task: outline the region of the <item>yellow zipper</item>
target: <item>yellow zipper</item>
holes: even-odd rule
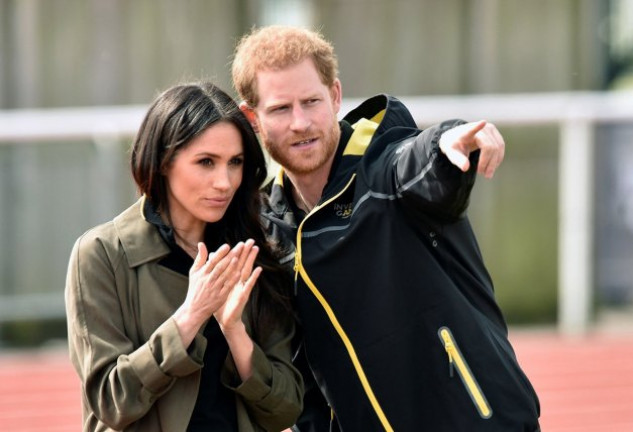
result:
[[[450,330],[446,327],[441,327],[438,332],[440,338],[448,355],[451,378],[455,367],[466,389],[479,413],[482,418],[487,419],[492,416],[492,410],[489,404],[458,347]]]
[[[303,220],[299,226],[297,232],[294,269],[295,273],[295,288],[299,274],[317,299],[327,314],[332,324],[345,346],[364,390],[385,431],[390,432],[394,432],[376,397],[366,376],[353,346],[330,306],[311,280],[302,264],[301,241],[301,235],[303,227],[307,219],[316,212],[343,194],[354,181],[356,174],[353,174],[351,178],[344,188],[337,194],[328,200],[314,207]]]

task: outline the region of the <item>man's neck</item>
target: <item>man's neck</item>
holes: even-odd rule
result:
[[[338,152],[338,146],[332,152],[328,160],[320,168],[308,173],[299,173],[290,171],[284,167],[285,173],[292,185],[292,196],[296,205],[308,214],[319,202],[329,178],[332,169],[334,165],[334,161]],[[339,143],[340,134],[337,140]]]
[[[292,194],[296,205],[308,213],[317,205],[321,198],[324,189],[327,183],[335,155],[334,151],[330,159],[318,169],[309,173],[299,173],[291,172],[286,170],[286,174],[293,187]]]
[[[287,172],[287,175],[292,185],[292,195],[297,206],[308,213],[316,206],[320,199],[327,181],[329,172],[319,173],[313,173],[305,175],[298,175]]]

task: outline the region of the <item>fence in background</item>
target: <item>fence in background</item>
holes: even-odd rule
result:
[[[574,93],[489,95],[483,96],[407,97],[402,99],[420,124],[430,124],[450,118],[485,119],[499,125],[557,125],[559,129],[559,223],[558,252],[559,328],[563,333],[583,333],[588,329],[591,313],[594,280],[593,197],[594,173],[593,169],[594,141],[594,127],[601,123],[633,123],[633,92],[600,93],[596,92],[578,92]],[[147,108],[146,106],[96,107],[72,109],[20,110],[0,112],[0,145],[39,142],[43,144],[56,140],[91,140],[103,147],[135,133]],[[0,322],[27,317],[61,317],[65,314],[59,298],[54,301],[46,295],[32,295],[28,297],[0,296]],[[361,100],[345,99],[341,112],[345,113],[358,104]]]

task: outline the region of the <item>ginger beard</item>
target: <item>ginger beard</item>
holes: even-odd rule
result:
[[[261,133],[260,136],[264,147],[271,157],[287,171],[298,175],[305,174],[309,174],[321,168],[333,159],[340,137],[340,130],[338,122],[335,118],[330,127],[319,134],[314,134],[306,133],[301,136],[294,136],[287,139],[280,143],[265,133]]]

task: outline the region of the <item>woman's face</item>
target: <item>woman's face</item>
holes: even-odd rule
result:
[[[223,217],[234,195],[242,181],[244,158],[242,139],[239,131],[236,126],[228,122],[221,122],[213,125],[177,152],[166,172],[167,196],[170,213],[174,227],[185,229],[200,224],[216,222]]]

